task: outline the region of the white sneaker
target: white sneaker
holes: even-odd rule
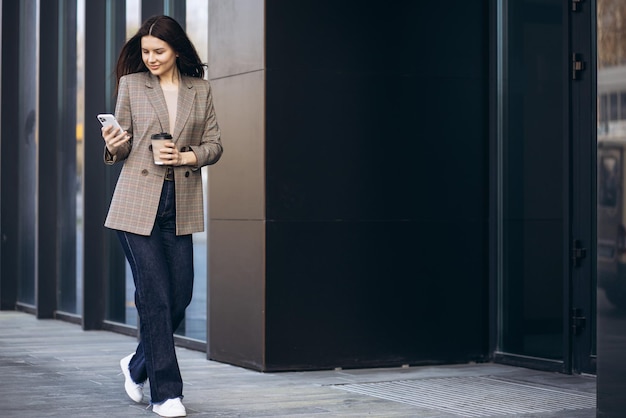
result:
[[[131,360],[135,353],[133,353],[128,356],[120,360],[120,366],[125,379],[124,387],[127,394],[133,401],[138,403],[143,400],[143,383],[139,384],[134,382],[131,377],[129,368],[129,364]]]
[[[159,404],[153,404],[153,411],[160,416],[165,417],[186,417],[186,409],[182,403],[180,398],[172,398],[174,399],[169,399]]]

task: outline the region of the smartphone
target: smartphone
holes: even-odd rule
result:
[[[97,117],[103,127],[112,126],[115,128],[119,129],[120,133],[125,131],[121,128],[121,127],[113,114],[99,114]]]

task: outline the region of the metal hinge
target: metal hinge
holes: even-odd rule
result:
[[[586,325],[586,318],[583,314],[582,309],[578,308],[572,308],[571,324],[573,333],[576,335],[580,334]]]
[[[578,267],[580,265],[580,261],[584,258],[586,257],[586,253],[587,249],[583,247],[581,241],[577,239],[573,239],[572,252],[572,260],[574,267]]]
[[[579,9],[580,3],[581,3],[585,0],[572,0],[572,11],[579,11]]]
[[[579,73],[583,71],[585,68],[585,63],[582,59],[582,55],[578,53],[573,53],[572,56],[572,79],[576,80],[580,77],[578,77]]]

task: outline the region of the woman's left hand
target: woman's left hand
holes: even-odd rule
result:
[[[194,152],[192,151],[181,152],[178,150],[173,142],[168,142],[164,144],[164,148],[161,148],[160,153],[160,157],[164,165],[177,166],[195,166],[197,163],[197,158]]]
[[[164,165],[168,165],[177,166],[185,165],[185,162],[182,153],[178,151],[178,150],[173,142],[168,142],[164,144],[164,148],[161,148],[160,153],[160,157]]]

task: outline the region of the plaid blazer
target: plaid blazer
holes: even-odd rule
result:
[[[110,165],[123,160],[124,164],[117,182],[105,223],[106,227],[142,235],[150,235],[153,228],[167,166],[154,165],[150,138],[153,133],[170,132],[179,151],[193,151],[199,163],[194,167],[186,166],[174,167],[176,195],[176,235],[183,235],[204,231],[204,217],[202,180],[200,167],[218,162],[222,153],[221,136],[214,109],[210,84],[206,80],[193,77],[182,77],[179,87],[175,132],[170,131],[167,106],[158,79],[149,72],[141,72],[124,76],[120,79],[115,114],[122,128],[131,135],[131,140],[120,147],[114,156],[104,147],[104,162]]]

